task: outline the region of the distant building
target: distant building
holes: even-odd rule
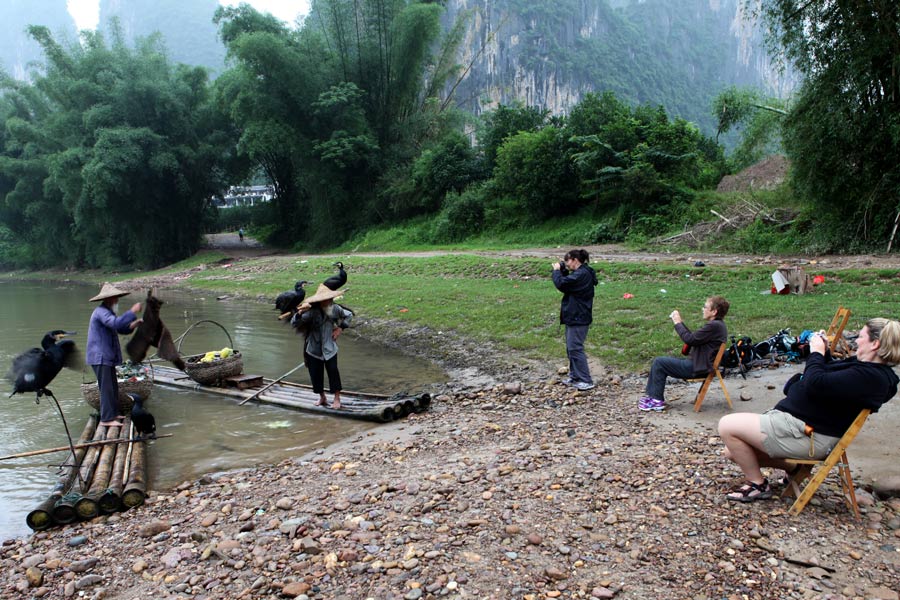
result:
[[[229,187],[225,195],[221,197],[214,197],[212,201],[214,206],[221,208],[228,208],[238,206],[254,206],[258,203],[263,203],[271,201],[274,196],[274,186],[270,185],[261,185],[257,186],[233,186]]]

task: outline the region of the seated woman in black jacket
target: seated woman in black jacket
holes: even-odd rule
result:
[[[898,379],[892,367],[900,362],[900,325],[897,321],[877,318],[868,321],[859,334],[856,356],[836,362],[825,356],[826,341],[821,333],[810,340],[810,353],[804,373],[793,376],[784,387],[785,397],[774,408],[761,415],[750,413],[735,413],[727,415],[719,421],[718,429],[725,446],[724,455],[736,463],[742,470],[746,483],[726,497],[731,501],[748,502],[772,497],[773,493],[760,468],[769,467],[788,470],[784,458],[823,458],[828,455],[862,409],[868,408],[875,412],[897,393]]]
[[[670,315],[675,327],[676,332],[689,348],[690,358],[682,359],[669,356],[657,357],[653,360],[644,395],[639,401],[639,409],[643,411],[662,411],[666,407],[664,394],[667,376],[684,379],[700,376],[704,377],[708,374],[720,346],[727,338],[727,329],[724,323],[724,319],[731,305],[722,297],[714,296],[706,299],[701,313],[706,323],[694,332],[686,327],[678,310],[674,310]]]

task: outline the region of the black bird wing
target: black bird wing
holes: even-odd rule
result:
[[[131,410],[131,418],[134,425],[138,432],[144,434],[150,434],[155,433],[156,428],[154,416],[148,411],[136,403]]]
[[[62,366],[70,369],[81,370],[84,363],[83,360],[82,354],[73,340],[61,340],[55,345],[61,350],[62,360]]]
[[[283,314],[294,310],[299,302],[295,302],[295,300],[297,293],[293,291],[287,291],[289,292],[284,292],[278,295],[275,301],[275,309],[279,311],[279,314]]]
[[[42,364],[45,360],[45,356],[49,356],[46,351],[39,348],[33,348],[14,357],[10,370],[7,376],[13,383],[14,387],[14,392],[23,392],[36,391],[42,388],[50,382],[41,381],[44,380]]]
[[[296,312],[298,307],[302,302],[305,295],[305,290],[302,290],[302,294],[297,292],[286,292],[280,295],[276,300],[276,308],[279,312],[280,315],[290,314],[292,315]]]
[[[345,284],[347,280],[347,276],[346,272],[342,268],[339,273],[330,277],[326,279],[323,283],[327,288],[333,291],[337,290]]]

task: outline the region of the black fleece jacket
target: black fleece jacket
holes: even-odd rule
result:
[[[774,407],[778,410],[789,413],[813,427],[814,432],[835,437],[842,436],[861,410],[867,408],[875,412],[897,393],[898,376],[890,366],[874,362],[860,361],[853,357],[835,362],[818,353],[812,353],[808,358],[804,373],[794,375],[786,384],[784,390],[786,397]]]
[[[594,287],[599,283],[595,271],[586,264],[582,264],[579,268],[565,275],[559,270],[552,270],[552,278],[555,285],[564,295],[561,303],[560,316],[560,323],[569,326],[583,326],[592,324],[592,309],[594,294]]]

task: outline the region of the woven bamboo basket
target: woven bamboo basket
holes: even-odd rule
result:
[[[243,370],[243,362],[241,353],[235,349],[232,355],[226,358],[221,358],[208,363],[203,363],[199,360],[204,357],[204,353],[184,357],[185,365],[184,372],[200,385],[221,385],[224,379],[241,374]],[[181,352],[182,345],[188,334],[197,326],[203,324],[210,324],[218,327],[226,334],[228,341],[228,347],[233,348],[234,343],[227,329],[218,322],[211,320],[202,320],[194,323],[176,340],[178,351]]]
[[[150,397],[153,386],[153,382],[150,378],[138,381],[118,381],[118,387],[120,410],[129,414],[133,404],[132,398],[126,394],[131,393],[138,394],[145,402]],[[100,410],[100,400],[99,387],[96,381],[91,383],[81,383],[81,390],[84,398],[87,403],[96,410]]]
[[[195,381],[203,385],[210,385],[219,384],[225,379],[229,377],[241,374],[243,370],[243,361],[240,352],[236,351],[230,356],[223,359],[218,359],[208,363],[199,362],[204,355],[200,354],[185,358],[185,372]]]

